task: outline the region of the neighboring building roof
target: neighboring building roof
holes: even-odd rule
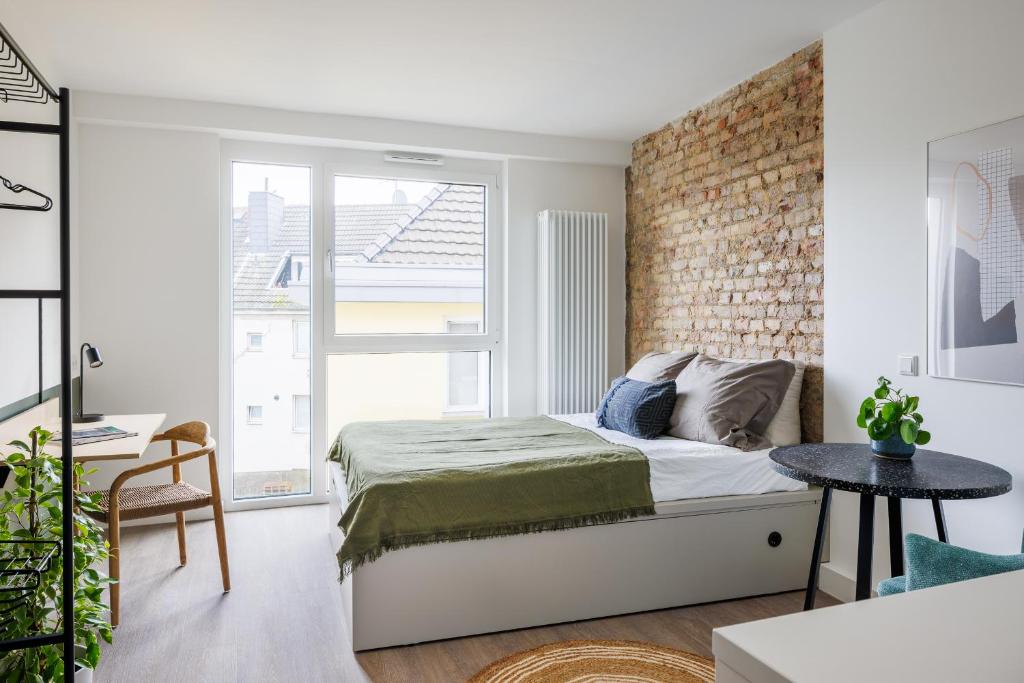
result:
[[[464,185],[437,185],[416,205],[352,205],[336,207],[335,220],[336,227],[335,254],[336,263],[353,265],[373,263],[446,266],[483,266],[484,244],[484,188]],[[294,311],[306,310],[307,306],[290,298],[285,284],[290,273],[292,258],[305,258],[308,269],[310,206],[284,206],[283,222],[264,253],[254,253],[249,248],[248,209],[235,208],[233,218],[234,306],[239,310],[257,310]]]
[[[473,265],[482,267],[484,254],[484,187],[457,185],[439,185],[430,191],[411,212],[379,237],[362,252],[361,262],[429,265]]]

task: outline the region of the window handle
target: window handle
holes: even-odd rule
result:
[[[333,249],[328,249],[326,254],[327,260],[327,266],[330,273],[334,274],[334,256]]]

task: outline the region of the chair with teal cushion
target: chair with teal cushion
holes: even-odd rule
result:
[[[880,582],[877,587],[878,596],[884,596],[1017,570],[1024,570],[1024,545],[1021,554],[1009,555],[993,555],[963,548],[915,534],[906,534],[905,541],[906,575],[893,577]]]

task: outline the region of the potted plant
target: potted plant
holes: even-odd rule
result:
[[[2,550],[21,554],[30,546],[20,543],[63,541],[62,520],[61,460],[43,451],[53,434],[37,426],[30,433],[27,441],[14,441],[9,444],[14,450],[4,455],[15,484],[3,491],[0,500],[0,540],[9,541]],[[97,569],[108,557],[108,546],[101,527],[82,511],[97,509],[98,493],[80,492],[85,472],[81,463],[75,462],[73,474],[79,485],[74,501],[74,575],[75,583],[74,602],[76,655],[74,681],[89,683],[100,656],[99,638],[111,643],[112,631],[107,617],[108,607],[102,601],[103,590],[112,581]],[[57,631],[69,627],[63,623],[62,556],[56,551],[39,577],[39,585],[35,590],[27,591],[0,623],[0,638],[10,639]],[[58,644],[11,651],[0,656],[0,681],[65,681],[63,647]]]
[[[871,440],[872,451],[878,456],[900,459],[908,459],[913,456],[917,445],[926,445],[930,440],[931,434],[921,428],[924,418],[918,411],[920,397],[907,395],[900,389],[893,387],[890,380],[883,376],[878,378],[878,385],[874,392],[862,402],[856,422],[860,428],[866,429]]]

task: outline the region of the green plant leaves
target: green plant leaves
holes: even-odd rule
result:
[[[919,428],[925,419],[918,411],[921,397],[904,394],[903,390],[893,387],[891,381],[883,375],[877,378],[878,387],[860,405],[856,419],[856,423],[859,428],[866,429],[870,438],[874,440],[884,440],[898,433],[905,443],[923,445],[931,439],[930,433]]]
[[[888,422],[898,422],[902,415],[902,408],[901,404],[889,402],[882,406],[881,413],[881,417]]]
[[[876,402],[874,398],[868,396],[862,403],[860,407],[856,422],[859,427],[863,429],[867,427],[867,422],[871,420],[874,416],[876,406]]]
[[[882,441],[892,436],[895,432],[895,427],[892,423],[877,418],[868,424],[867,428],[869,437],[874,440]]]
[[[61,460],[43,451],[52,434],[37,427],[30,432],[29,439],[11,444],[20,449],[4,459],[12,471],[11,481],[0,496],[0,540],[59,540],[63,537],[62,521]],[[99,525],[86,515],[76,511],[74,515],[74,566],[75,588],[73,597],[75,618],[73,628],[85,662],[94,668],[100,656],[99,637],[109,642],[111,631],[102,599],[103,589],[111,581],[98,570],[109,555],[109,546]],[[60,589],[63,558],[58,554],[40,578],[38,589],[28,594],[28,599],[6,612],[7,624],[0,637],[13,638],[62,629],[64,596]],[[62,649],[58,644],[0,654],[0,681],[64,681]],[[84,467],[75,462],[73,475],[84,485]],[[94,506],[93,494],[78,493],[75,499]],[[28,443],[35,443],[35,453]]]
[[[906,444],[914,444],[919,432],[919,426],[917,422],[909,418],[903,420],[900,424],[900,433],[903,440]]]

